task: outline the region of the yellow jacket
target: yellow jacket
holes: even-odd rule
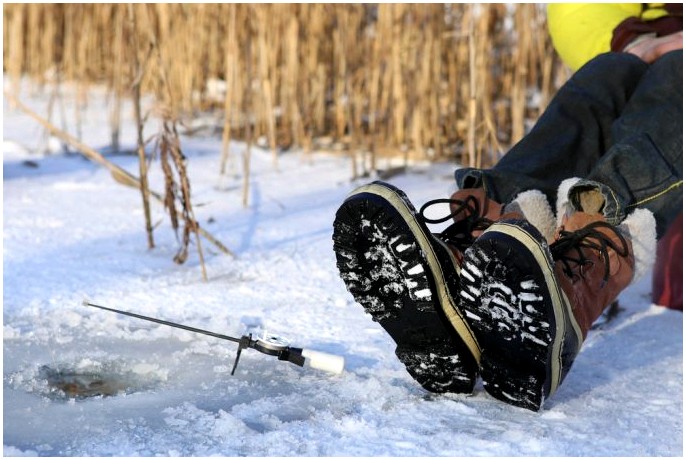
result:
[[[603,4],[574,3],[569,4],[556,3],[547,5],[548,23],[549,31],[555,48],[565,63],[575,71],[589,60],[599,54],[610,51],[614,28],[627,19],[633,17],[639,18],[643,21],[649,21],[663,17],[669,14],[664,8],[664,4],[621,3]]]

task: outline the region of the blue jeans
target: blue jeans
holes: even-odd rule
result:
[[[577,202],[579,193],[591,189],[599,190],[606,201],[602,211],[607,221],[618,225],[635,207],[645,207],[655,214],[658,238],[662,236],[673,220],[682,210],[683,93],[682,50],[667,53],[651,65],[628,53],[609,53],[598,56],[576,72],[557,93],[532,130],[491,169],[459,168],[454,174],[460,189],[483,187],[490,198],[502,203],[509,203],[522,191],[537,189],[545,193],[552,207],[556,204],[558,187],[562,180],[574,177],[583,179],[569,191],[572,202]]]

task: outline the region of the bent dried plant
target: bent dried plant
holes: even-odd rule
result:
[[[204,280],[208,280],[207,277],[199,231],[199,226],[194,215],[191,199],[191,188],[186,166],[186,158],[181,149],[176,120],[172,116],[170,111],[161,106],[158,110],[161,116],[160,130],[156,137],[155,151],[159,156],[165,181],[165,189],[163,203],[169,214],[172,227],[179,240],[180,216],[183,226],[180,241],[181,246],[174,258],[175,263],[182,264],[188,259],[188,251],[191,241],[190,234],[194,233]]]

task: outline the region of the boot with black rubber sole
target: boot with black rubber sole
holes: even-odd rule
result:
[[[459,268],[449,248],[431,233],[404,193],[391,185],[379,181],[354,190],[338,210],[334,223],[333,241],[340,275],[350,293],[386,331],[397,344],[396,354],[412,377],[425,389],[432,392],[473,393],[478,367],[475,357],[481,352],[453,297],[459,287]]]
[[[540,410],[546,398],[554,393],[564,377],[579,350],[583,339],[573,318],[570,305],[555,278],[555,266],[545,239],[528,221],[499,221],[485,231],[466,252],[462,267],[460,296],[463,311],[482,349],[480,372],[486,391],[494,397],[509,404],[535,411]]]

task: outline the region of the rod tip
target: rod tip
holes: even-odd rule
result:
[[[82,301],[82,305],[85,306],[89,306],[90,304],[89,300],[87,299],[83,299]]]

